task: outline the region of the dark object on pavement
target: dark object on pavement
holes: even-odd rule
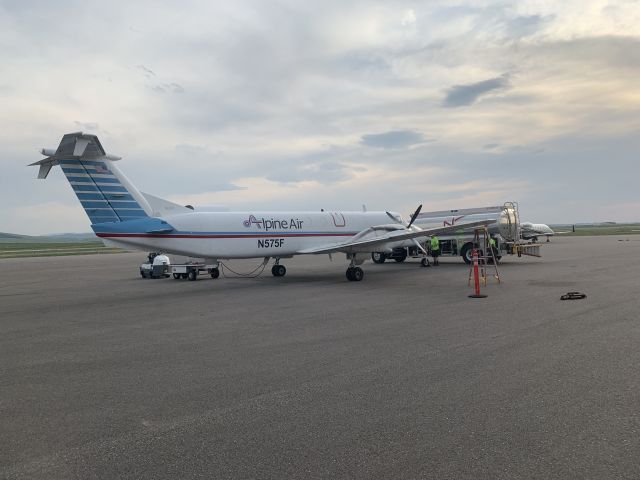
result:
[[[586,298],[586,294],[578,292],[569,292],[566,294],[561,296],[561,300],[569,300],[582,299]]]

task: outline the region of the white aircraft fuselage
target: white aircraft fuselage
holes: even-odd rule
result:
[[[548,241],[550,237],[555,235],[555,233],[548,225],[544,224],[535,224],[531,222],[524,222],[521,224],[522,236],[523,238],[528,240],[530,239],[534,240],[541,236],[546,236]]]
[[[266,212],[248,211],[244,212],[195,212],[165,216],[160,219],[172,227],[175,231],[152,233],[125,231],[118,232],[118,223],[107,229],[103,223],[95,234],[102,239],[124,247],[213,259],[271,257],[286,257],[294,255],[302,250],[345,241],[370,227],[387,224],[390,229],[397,229],[385,212]],[[393,246],[400,246],[407,241],[395,242]],[[365,247],[362,251],[371,251]]]

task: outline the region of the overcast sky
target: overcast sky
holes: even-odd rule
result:
[[[233,210],[320,210],[392,209],[407,214],[422,202],[426,211],[519,202],[523,220],[545,223],[605,221],[640,221],[640,200],[638,194],[640,134],[640,7],[637,1],[371,1],[187,1],[120,2],[0,0],[0,231],[29,234],[90,231],[89,222],[58,168],[45,181],[36,179],[37,169],[25,165],[40,159],[38,148],[57,146],[64,132],[80,131],[97,134],[107,152],[124,157],[118,165],[141,190],[181,203],[226,205]]]

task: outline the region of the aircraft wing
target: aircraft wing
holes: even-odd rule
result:
[[[297,254],[318,254],[344,252],[344,253],[365,252],[374,252],[377,248],[389,243],[442,234],[449,234],[472,227],[483,227],[494,222],[490,220],[484,220],[480,221],[463,223],[450,226],[446,226],[426,229],[416,231],[398,230],[391,231],[382,236],[371,238],[359,239],[355,241],[348,240],[348,241],[325,245],[324,246],[305,249],[298,251]]]

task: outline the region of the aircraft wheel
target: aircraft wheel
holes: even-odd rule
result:
[[[403,249],[403,253],[399,255],[394,257],[394,260],[399,263],[403,262],[406,260],[407,256],[406,250]]]
[[[384,253],[378,252],[373,252],[371,255],[372,259],[374,263],[380,264],[384,263],[386,259],[386,255]]]
[[[286,272],[286,270],[285,266],[281,265],[277,264],[279,265],[274,265],[272,268],[272,275],[276,277],[281,277],[285,276]]]
[[[464,246],[461,253],[462,257],[466,264],[472,264],[473,262],[473,245],[470,243]],[[483,252],[481,249],[477,249],[478,255],[479,258],[483,256]]]
[[[353,267],[348,267],[346,271],[346,277],[349,281],[353,281]]]
[[[210,272],[211,278],[215,279],[219,277],[220,276],[220,272],[219,268],[212,268]]]
[[[421,262],[421,266],[424,267],[430,267],[430,264],[428,258],[424,257],[426,258],[422,258]]]
[[[197,279],[198,275],[198,274],[197,270],[190,270],[188,273],[188,278],[190,281],[194,281]]]
[[[364,275],[364,271],[359,267],[354,267],[352,273],[352,277],[353,281],[360,281],[363,279]]]
[[[179,273],[173,273],[173,278],[177,280],[179,280],[181,278],[181,274]]]
[[[473,251],[473,245],[472,243],[468,243],[463,246],[461,251],[461,255],[463,259],[466,264],[471,264],[473,261],[472,253]]]

